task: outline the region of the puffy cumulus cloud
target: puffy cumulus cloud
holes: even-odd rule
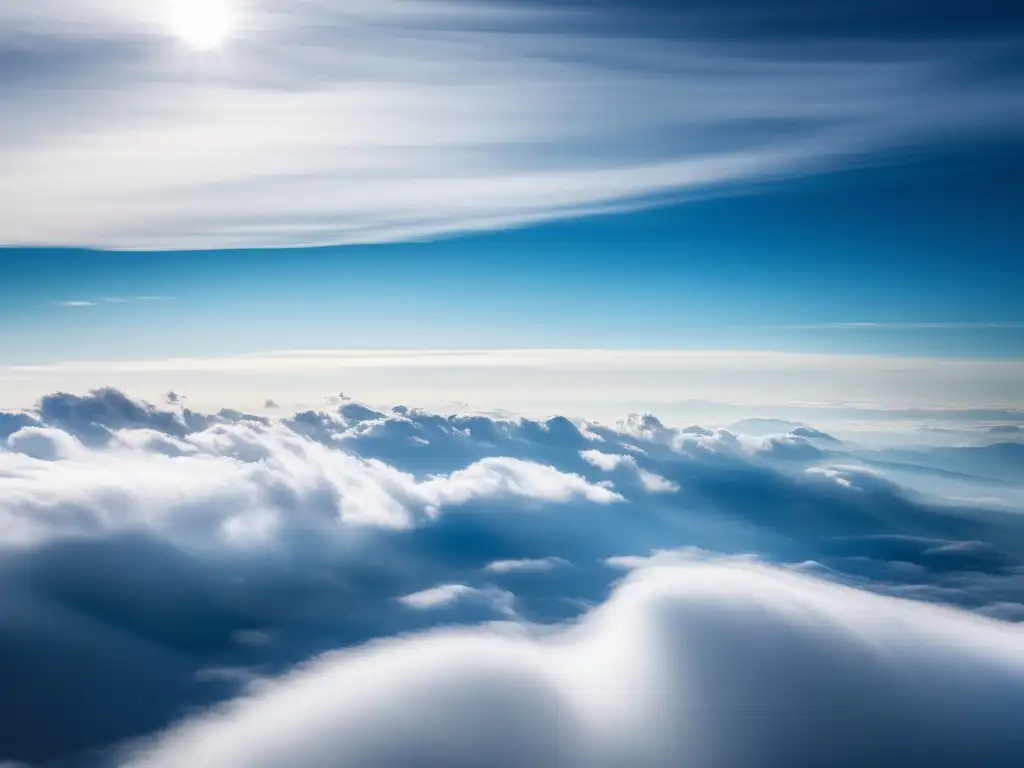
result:
[[[31,414],[19,412],[0,411],[0,439],[5,440],[16,432],[26,427],[40,426],[41,422]]]
[[[638,470],[638,476],[644,489],[651,493],[672,493],[679,490],[679,485],[656,474],[642,469]]]
[[[488,457],[455,472],[419,480],[380,461],[360,458],[315,442],[278,425],[237,424],[217,426],[176,439],[150,429],[113,432],[110,446],[88,450],[67,433],[55,428],[25,428],[8,438],[8,453],[0,454],[0,520],[6,545],[23,544],[61,535],[99,535],[134,529],[157,529],[173,538],[200,539],[218,535],[237,543],[266,540],[277,528],[320,529],[337,522],[403,528],[437,515],[441,509],[481,500],[517,499],[521,502],[565,502],[578,498],[601,505],[623,500],[604,485],[593,485],[580,476],[516,458]]]
[[[446,477],[435,477],[416,486],[416,494],[427,501],[430,509],[440,505],[465,503],[476,497],[499,497],[506,496],[557,502],[568,501],[575,497],[598,503],[611,503],[624,500],[606,485],[592,485],[579,475],[566,474],[554,468],[516,459],[488,458]]]
[[[178,437],[207,425],[209,420],[194,415],[188,410],[162,410],[152,405],[134,399],[115,389],[107,388],[94,391],[84,396],[65,393],[57,393],[44,396],[40,401],[38,410],[40,419],[49,425],[62,428],[89,442],[101,443],[108,440],[113,430],[131,428],[150,428]],[[181,398],[176,394],[173,403],[178,404]]]
[[[679,485],[653,472],[641,468],[634,456],[608,454],[595,450],[580,451],[581,457],[590,464],[606,472],[612,472],[622,467],[632,470],[636,475],[643,489],[650,493],[671,493],[679,490]]]
[[[1016,460],[1004,451],[962,454],[935,449],[872,454],[779,424],[720,430],[670,426],[651,416],[631,417],[616,425],[482,413],[437,414],[410,407],[372,408],[340,395],[304,413],[256,416],[228,408],[212,413],[145,403],[112,389],[89,394],[48,396],[34,409],[0,417],[0,669],[0,756],[36,765],[70,762],[169,728],[185,712],[212,712],[122,759],[142,765],[312,765],[336,758],[339,765],[615,764],[786,765],[878,762],[868,745],[901,749],[927,763],[921,724],[937,725],[954,757],[969,735],[1004,745],[999,696],[1013,709],[1016,690],[980,687],[993,669],[980,663],[1024,615],[1024,518],[981,502],[960,503],[934,486],[926,496],[905,485],[909,465],[928,481],[958,469],[958,494],[994,492],[978,462]],[[825,455],[795,459],[769,449],[772,441],[813,443]],[[442,701],[424,720],[416,702],[429,695]],[[971,711],[959,725],[944,727],[960,703]],[[961,615],[915,605],[939,602],[965,609]],[[309,663],[323,653],[369,646]]]
[[[799,427],[789,422],[772,419],[748,419],[735,424],[729,429],[710,429],[697,425],[682,428],[668,427],[652,414],[638,415],[634,414],[618,422],[617,429],[624,434],[639,440],[666,446],[675,452],[698,460],[713,458],[723,459],[738,458],[811,463],[826,460],[830,455],[829,450],[839,444],[838,440],[813,428]],[[600,462],[610,471],[630,457],[613,457],[591,449],[585,458],[592,463]]]
[[[608,454],[595,450],[581,451],[582,458],[594,466],[607,472],[611,472],[624,464],[635,466],[635,458],[628,456]]]
[[[7,449],[41,461],[53,461],[71,458],[82,453],[83,447],[74,437],[58,429],[37,427],[26,427],[9,436],[6,442]]]
[[[1024,655],[1020,628],[948,610],[876,596],[749,563],[705,562],[646,568],[630,576],[608,601],[577,624],[543,631],[501,628],[437,632],[327,656],[251,695],[188,721],[123,757],[124,768],[323,766],[519,765],[666,766],[685,764],[737,767],[889,764],[1015,766],[1024,741],[1016,716],[1024,702]]]

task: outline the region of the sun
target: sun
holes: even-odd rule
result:
[[[227,0],[170,0],[169,7],[170,24],[175,35],[185,43],[199,50],[207,50],[219,47],[233,32],[233,16]]]

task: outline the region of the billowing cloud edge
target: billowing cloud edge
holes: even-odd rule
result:
[[[473,630],[444,630],[328,655],[248,696],[185,722],[150,742],[133,746],[121,757],[124,768],[159,768],[189,764],[209,766],[315,766],[330,754],[333,765],[613,765],[668,766],[681,760],[720,765],[809,765],[839,751],[862,757],[874,750],[928,760],[983,755],[989,765],[1010,765],[1022,739],[1012,709],[1024,701],[1024,656],[1020,629],[963,613],[864,593],[749,561],[678,561],[670,565],[652,565],[631,573],[606,602],[577,623],[554,629],[500,624]]]

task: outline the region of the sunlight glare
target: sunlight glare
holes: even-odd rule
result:
[[[208,50],[220,46],[232,32],[232,14],[226,0],[172,0],[170,6],[170,20],[175,35],[190,46],[200,50]]]

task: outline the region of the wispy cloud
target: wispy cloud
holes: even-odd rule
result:
[[[973,322],[939,321],[937,322],[847,322],[777,325],[768,327],[779,329],[810,330],[981,330],[1006,329],[1024,329],[1024,322]]]
[[[151,296],[146,294],[141,296],[125,297],[104,297],[101,301],[108,304],[143,303],[158,301],[168,301],[173,297]]]
[[[106,304],[133,304],[173,300],[172,297],[148,296],[134,296],[130,297],[106,297],[96,300],[62,300],[54,302],[56,305],[71,308],[82,308],[97,307]]]
[[[709,22],[707,8],[695,9],[692,24],[658,24],[653,5],[545,7],[533,3],[348,1],[246,3],[233,37],[220,52],[199,57],[183,48],[154,4],[90,0],[53,0],[44,4],[7,3],[0,11],[0,45],[7,50],[0,97],[15,119],[0,131],[0,242],[91,245],[133,249],[272,246],[383,241],[427,237],[637,207],[736,183],[799,174],[844,164],[859,156],[973,130],[1018,127],[1024,108],[1024,93],[1015,77],[985,78],[984,71],[1008,46],[1005,40],[879,40],[838,47],[823,39],[766,42],[752,36],[701,35]],[[716,21],[732,25],[733,8]]]

